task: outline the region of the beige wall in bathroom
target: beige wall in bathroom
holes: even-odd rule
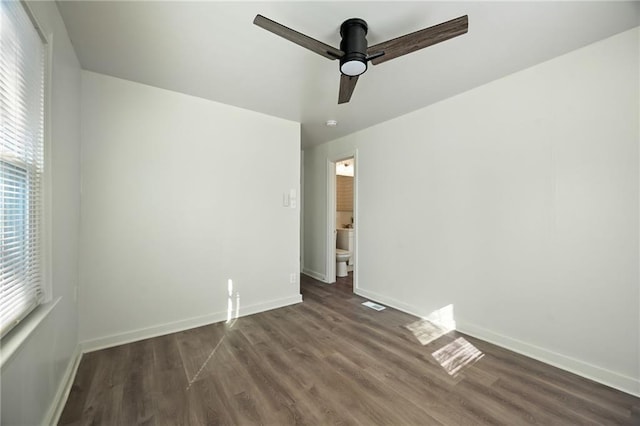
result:
[[[353,212],[349,211],[339,211],[337,212],[336,213],[336,228],[344,228],[345,226],[346,225],[351,223],[351,220],[353,216]]]
[[[353,177],[347,176],[337,175],[336,185],[337,207],[337,211],[353,211]]]
[[[336,211],[337,209],[336,218],[336,227],[340,228],[352,223],[353,211],[353,177],[348,176],[336,175]]]

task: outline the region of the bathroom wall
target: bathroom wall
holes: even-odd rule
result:
[[[337,175],[336,178],[336,226],[339,228],[352,224],[353,212],[353,177]]]
[[[0,385],[0,425],[31,425],[50,424],[78,356],[77,347],[78,313],[75,295],[78,284],[78,255],[80,204],[80,67],[55,3],[51,1],[28,2],[30,8],[50,43],[50,77],[46,91],[48,103],[46,124],[48,136],[45,140],[45,167],[49,172],[48,217],[51,258],[50,276],[53,300],[58,302],[55,306],[26,339],[12,358],[2,365]],[[7,340],[14,336],[10,335],[2,341],[3,358]],[[31,319],[27,318],[22,325],[29,325]]]
[[[338,175],[336,177],[336,227],[339,228],[343,227],[352,223],[353,213],[353,177]]]
[[[300,124],[210,101],[99,74],[82,71],[82,172],[83,180],[81,257],[80,336],[85,348],[93,349],[181,329],[299,302],[299,203],[283,206],[284,194],[299,193],[300,177]]]
[[[337,211],[352,212],[353,210],[353,177],[349,176],[336,175],[336,207]]]
[[[639,74],[639,32],[636,28],[506,77],[431,106],[334,141],[305,150],[304,268],[318,276],[324,276],[326,221],[326,160],[357,149],[359,205],[356,220],[358,256],[358,294],[424,316],[452,304],[457,325],[461,330],[640,396],[639,176],[640,105]],[[380,174],[383,169],[402,169],[402,174]]]
[[[353,217],[353,211],[337,211],[336,214],[336,226],[337,228],[341,228],[345,227],[345,225],[351,224],[351,220]]]

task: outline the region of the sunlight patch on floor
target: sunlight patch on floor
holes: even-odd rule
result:
[[[451,304],[433,312],[427,317],[406,325],[405,328],[412,332],[416,338],[422,345],[426,345],[451,331],[455,330],[456,326],[453,311],[453,305]]]
[[[405,328],[412,332],[415,337],[422,345],[426,345],[437,339],[450,331],[449,329],[442,327],[427,320],[422,319],[415,322],[406,325]]]
[[[454,376],[458,374],[463,369],[470,366],[482,358],[484,354],[464,338],[460,337],[452,342],[432,353],[435,360],[439,362],[441,366],[445,369],[449,375]]]
[[[188,384],[186,390],[189,390],[193,384],[198,378],[206,366],[214,355],[221,344],[222,344],[226,337],[226,335],[223,335],[222,337],[210,353],[206,359],[200,367],[192,379],[190,379]]]

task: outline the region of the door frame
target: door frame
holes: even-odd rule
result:
[[[354,293],[358,287],[358,270],[359,266],[358,255],[358,237],[359,233],[358,218],[358,149],[351,150],[328,156],[326,169],[327,179],[326,185],[327,189],[327,200],[326,204],[327,208],[326,239],[326,272],[325,279],[326,283],[331,284],[336,283],[336,249],[335,244],[336,232],[336,163],[346,159],[353,158],[354,171],[353,194],[354,199],[353,204],[354,209],[353,214],[355,226],[354,229],[354,249],[352,254],[354,263],[353,274],[353,289]]]

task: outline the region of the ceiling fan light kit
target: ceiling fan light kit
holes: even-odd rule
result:
[[[342,74],[353,77],[363,74],[367,68],[366,61],[358,60],[359,59],[346,60],[342,59],[341,62],[340,70]]]
[[[342,23],[340,29],[341,41],[339,50],[335,48],[258,14],[253,21],[254,24],[331,60],[339,59],[341,76],[338,100],[339,104],[349,102],[359,76],[366,72],[368,62],[376,65],[421,49],[464,34],[468,31],[468,15],[464,16],[368,47],[366,37],[368,30],[368,25],[363,19],[357,18],[348,19]]]

